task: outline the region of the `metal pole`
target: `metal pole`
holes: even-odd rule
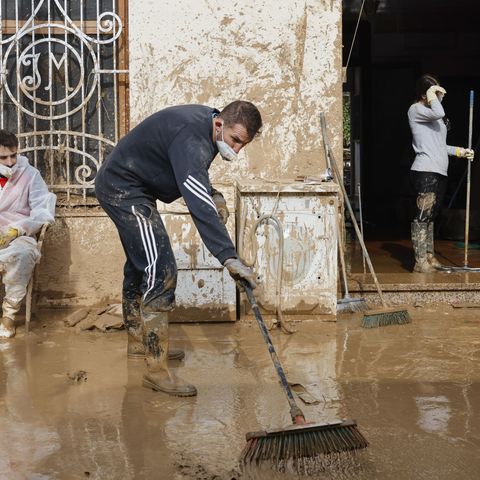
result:
[[[357,183],[358,199],[359,208],[360,222],[360,229],[362,236],[364,238],[363,219],[362,198],[361,195],[361,186],[360,182]],[[363,269],[363,273],[365,276],[366,272],[366,267],[365,256],[362,250]]]
[[[467,184],[466,203],[465,236],[465,243],[464,262],[464,266],[468,268],[468,255],[469,233],[470,207],[470,198],[471,176],[471,161],[467,158]],[[469,104],[469,121],[468,144],[468,148],[471,149],[472,143],[473,112],[474,96],[474,91],[471,89],[469,97],[470,97]]]

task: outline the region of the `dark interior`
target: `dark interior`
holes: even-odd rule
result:
[[[415,80],[425,72],[438,77],[447,91],[443,104],[451,125],[447,140],[448,145],[468,146],[469,91],[474,90],[476,94],[473,121],[472,147],[477,151],[477,157],[472,166],[471,189],[471,240],[480,237],[478,229],[480,205],[480,61],[480,2],[473,0],[384,0],[376,1],[366,0],[348,68],[344,91],[350,94],[350,111],[351,125],[350,144],[344,145],[347,157],[351,154],[351,164],[346,176],[352,201],[358,211],[358,184],[360,184],[366,238],[372,240],[408,239],[415,198],[409,179],[409,170],[414,158],[406,111],[414,100]],[[448,177],[448,187],[441,218],[436,221],[437,238],[463,239],[466,193],[466,160],[451,158]],[[346,65],[362,0],[343,0],[343,65]]]

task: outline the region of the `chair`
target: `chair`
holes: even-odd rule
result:
[[[33,271],[29,282],[27,287],[26,298],[26,304],[25,327],[25,333],[28,334],[29,330],[32,312],[32,307],[33,289],[35,280],[35,276],[39,262],[35,266]],[[37,235],[37,246],[40,253],[42,252],[42,247],[45,235],[49,225],[44,223],[40,231]]]

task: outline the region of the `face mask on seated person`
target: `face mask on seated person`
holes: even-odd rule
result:
[[[8,179],[12,176],[12,172],[13,174],[12,168],[6,166],[2,164],[0,164],[0,176],[2,176]]]

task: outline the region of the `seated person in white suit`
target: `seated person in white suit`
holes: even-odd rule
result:
[[[26,157],[18,154],[18,140],[15,134],[0,129],[0,274],[5,287],[5,294],[2,305],[2,317],[0,321],[0,337],[7,338],[15,336],[15,316],[19,310],[35,265],[41,256],[37,246],[36,235],[44,223],[54,223],[56,196],[50,192],[39,171],[30,165]]]

